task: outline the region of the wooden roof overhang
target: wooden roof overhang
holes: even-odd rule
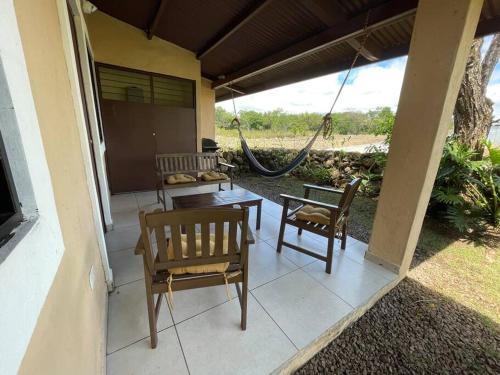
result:
[[[344,70],[348,68],[358,48],[365,31],[370,29],[370,37],[363,49],[356,66],[360,66],[408,54],[418,0],[140,0],[90,0],[103,12],[145,31],[145,38],[159,37],[194,52],[201,61],[202,76],[212,80],[212,86],[216,91],[216,100],[221,101],[230,97],[229,91],[223,88],[231,84],[236,97]],[[500,31],[500,0],[485,0],[476,36],[483,36]]]

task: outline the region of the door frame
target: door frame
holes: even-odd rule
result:
[[[113,101],[113,99],[109,99],[103,98],[101,84],[100,67],[108,68],[126,72],[136,73],[148,76],[150,79],[150,89],[151,103],[143,103],[146,105],[166,107],[161,104],[155,104],[154,99],[153,77],[165,78],[190,83],[192,90],[192,107],[188,107],[194,111],[194,152],[198,151],[199,135],[198,119],[197,96],[197,84],[196,80],[164,74],[148,71],[95,61],[94,66],[95,66],[96,80],[99,103],[101,108],[104,107],[104,101]],[[108,152],[106,152],[105,163],[106,163],[107,179],[110,191],[117,191],[112,187],[113,181],[110,175],[111,171]],[[102,124],[104,139],[106,142],[106,125],[102,119]],[[120,100],[116,100],[117,102],[121,102]]]
[[[72,88],[76,115],[79,120],[78,129],[80,136],[83,160],[86,173],[88,190],[92,207],[96,236],[106,283],[109,291],[113,290],[113,275],[109,262],[103,227],[103,221],[100,211],[98,194],[101,194],[101,201],[103,205],[106,229],[112,229],[112,222],[109,201],[109,191],[107,191],[107,182],[102,161],[100,150],[104,143],[94,142],[93,147],[88,143],[89,129],[94,140],[99,139],[96,135],[97,129],[94,129],[96,124],[96,110],[92,101],[92,90],[89,86],[90,73],[87,58],[87,53],[92,54],[86,31],[85,23],[77,0],[66,0],[59,9],[59,15],[63,29],[63,42],[65,46],[65,55],[70,81]],[[89,111],[90,129],[86,126],[83,100],[86,100]],[[82,67],[83,85],[79,82],[76,60],[78,58]],[[71,22],[74,22],[76,32],[72,31]],[[98,174],[99,180],[95,178],[94,171]],[[76,49],[72,39],[76,38]],[[91,162],[94,156],[96,163]],[[86,59],[81,61],[83,55]],[[94,166],[98,169],[93,171]]]

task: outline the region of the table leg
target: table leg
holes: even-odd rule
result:
[[[257,211],[256,226],[256,230],[260,230],[261,220],[262,205],[262,201],[259,201],[257,205]]]

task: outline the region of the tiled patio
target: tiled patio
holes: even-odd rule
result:
[[[261,231],[255,231],[255,208],[251,212],[251,225],[257,244],[250,246],[248,327],[245,332],[239,329],[240,315],[238,298],[228,301],[223,286],[174,293],[174,310],[170,312],[167,304],[163,304],[158,324],[159,340],[157,349],[151,349],[143,277],[142,258],[132,252],[139,235],[138,209],[151,210],[157,208],[155,191],[112,196],[112,208],[115,229],[107,234],[107,245],[116,288],[109,298],[107,350],[107,369],[109,374],[264,374],[275,371],[300,354],[327,332],[358,315],[369,301],[373,302],[374,296],[396,279],[396,275],[364,259],[367,245],[352,238],[348,239],[346,252],[341,252],[337,242],[332,275],[324,273],[324,263],[287,248],[279,256],[275,250],[282,207],[264,198]],[[295,231],[289,230],[285,235],[288,242],[304,244],[308,248],[326,251],[325,239],[304,232],[300,238]],[[181,189],[171,191],[171,196],[213,191],[214,187]]]

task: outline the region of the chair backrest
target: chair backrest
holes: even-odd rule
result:
[[[248,208],[218,208],[178,209],[172,211],[147,213],[142,210],[139,214],[144,255],[150,273],[154,274],[158,271],[176,267],[183,267],[219,263],[227,262],[245,264],[248,257],[248,245],[247,241],[248,227]],[[185,229],[187,249],[183,254],[181,240],[181,232]],[[167,251],[169,240],[173,246],[173,258],[168,258]],[[198,238],[201,242],[201,252],[197,252],[197,236],[196,229],[200,229]],[[238,242],[238,225],[240,228]],[[156,243],[153,242],[153,235],[156,239]],[[227,251],[223,250],[227,246]]]
[[[343,214],[347,213],[353,200],[356,193],[359,187],[361,182],[361,178],[355,178],[347,184],[342,195],[338,205],[340,209],[341,214]]]
[[[216,169],[218,164],[218,157],[216,153],[204,152],[206,153],[188,153],[166,154],[156,154],[156,165],[158,170],[164,174],[189,173],[210,171]]]

